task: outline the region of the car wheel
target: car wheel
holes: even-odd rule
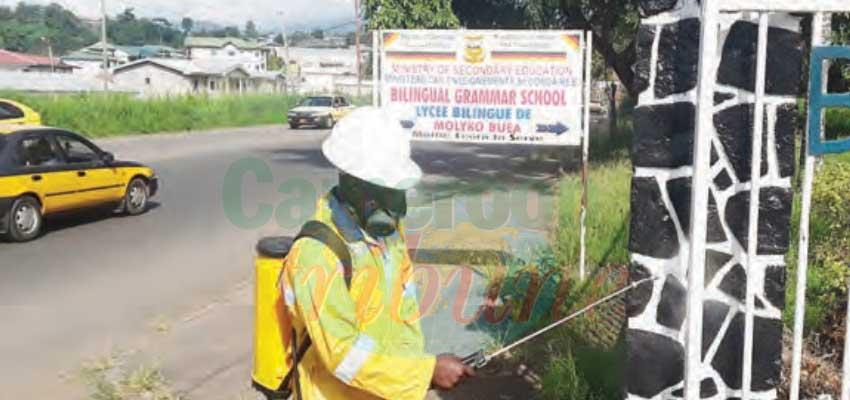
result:
[[[41,211],[41,206],[37,200],[30,196],[24,196],[15,200],[10,210],[8,233],[10,239],[17,242],[24,242],[29,241],[37,237],[41,230],[43,222],[43,217]]]
[[[149,189],[147,184],[142,178],[134,178],[128,185],[124,198],[124,211],[129,215],[138,215],[146,211],[149,197]]]
[[[295,123],[290,123],[289,125],[291,129],[295,130],[299,128],[299,125]]]

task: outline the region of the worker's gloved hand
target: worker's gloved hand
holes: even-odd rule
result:
[[[436,363],[431,382],[433,387],[442,390],[449,390],[453,389],[467,377],[475,376],[475,372],[473,368],[464,364],[460,358],[450,354],[445,354],[436,356]]]

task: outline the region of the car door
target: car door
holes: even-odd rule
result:
[[[331,117],[335,120],[337,120],[342,116],[338,114],[339,109],[338,104],[338,97],[333,97],[331,103],[331,107],[330,111]]]
[[[84,206],[88,206],[119,201],[123,195],[123,189],[117,169],[103,161],[104,152],[87,140],[75,134],[65,131],[54,131],[53,137],[69,168],[75,172],[78,183],[79,196]]]
[[[46,131],[26,133],[18,142],[15,156],[16,172],[24,181],[29,190],[37,194],[42,201],[45,214],[73,209],[80,206],[81,200],[77,195],[77,189],[78,181],[76,172],[68,170],[57,147],[50,139]]]
[[[342,101],[341,97],[334,97],[332,105],[332,110],[333,120],[337,120],[341,119],[344,115],[344,109],[342,106]]]
[[[352,111],[354,107],[353,107],[347,99],[347,98],[343,97],[339,97],[339,115],[338,119],[343,117]]]

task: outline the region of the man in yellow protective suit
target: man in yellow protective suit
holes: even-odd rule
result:
[[[340,172],[339,183],[331,192],[319,199],[313,220],[327,225],[344,243],[350,258],[350,267],[344,269],[343,260],[325,242],[308,237],[297,240],[287,257],[280,283],[284,301],[292,318],[295,343],[311,342],[293,375],[294,397],[305,400],[344,399],[423,399],[429,387],[450,390],[475,372],[454,355],[432,355],[425,353],[412,263],[408,255],[402,220],[406,213],[405,191],[417,184],[423,173],[410,156],[410,136],[388,110],[361,107],[340,121],[323,145],[323,154]]]

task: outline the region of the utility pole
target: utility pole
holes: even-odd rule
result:
[[[105,0],[100,0],[101,16],[101,33],[102,55],[102,69],[103,89],[106,93],[109,89],[108,79],[109,81],[108,71],[107,28],[106,30],[107,19],[105,3]]]
[[[281,17],[282,35],[284,43],[285,53],[284,69],[286,77],[285,76],[284,91],[287,95],[289,91],[289,82],[291,74],[290,67],[290,58],[288,38],[286,25],[284,19],[284,15],[285,15],[283,11],[279,11],[278,13]]]
[[[360,15],[360,0],[355,0],[355,46],[356,58],[357,80],[357,96],[361,98],[362,74],[361,62],[360,41],[361,22]]]
[[[48,57],[49,57],[51,73],[55,73],[55,63],[53,55],[52,46],[52,45],[49,38],[47,37],[42,37],[41,40],[47,44],[48,50]]]

